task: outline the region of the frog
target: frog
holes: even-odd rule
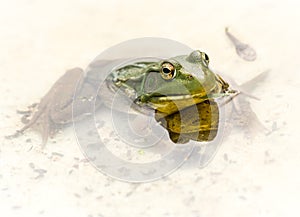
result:
[[[107,78],[107,83],[112,92],[121,89],[125,94],[129,98],[136,104],[135,108],[147,108],[155,111],[155,120],[163,126],[168,131],[170,139],[175,143],[186,143],[191,140],[200,141],[210,141],[214,139],[217,133],[218,128],[219,112],[218,106],[214,99],[227,96],[234,95],[239,91],[231,89],[228,83],[219,75],[215,73],[210,69],[209,64],[210,59],[206,53],[200,50],[196,50],[188,54],[174,57],[155,62],[136,62],[133,64],[124,66],[113,71]]]
[[[123,93],[123,98],[131,100],[136,111],[152,110],[155,114],[155,119],[169,134],[170,140],[175,143],[186,143],[192,140],[201,142],[204,141],[210,141],[214,139],[218,130],[219,110],[218,105],[214,100],[224,97],[237,95],[238,91],[231,88],[229,84],[218,74],[213,72],[210,68],[210,60],[208,56],[205,52],[198,50],[194,50],[190,54],[182,55],[156,61],[139,61],[114,69],[107,77],[104,82],[111,95],[100,89],[92,82],[94,74],[98,71],[92,70],[85,75],[82,69],[76,68],[69,70],[59,79],[42,99],[38,105],[36,111],[29,112],[31,117],[23,128],[16,133],[21,134],[26,130],[30,128],[37,129],[42,135],[43,146],[45,145],[49,136],[53,138],[57,131],[75,121],[83,120],[86,114],[82,114],[80,111],[72,116],[72,109],[73,95],[76,87],[85,91],[84,95],[90,95],[85,92],[94,93],[99,90],[96,108],[99,109],[102,104],[107,107],[111,107],[111,96],[119,90]]]
[[[229,32],[229,28],[227,26],[225,29],[225,33],[235,47],[236,51],[236,52],[240,58],[241,57],[243,60],[248,61],[254,61],[257,57],[256,52],[251,46],[247,44],[242,42],[238,39],[232,34]]]

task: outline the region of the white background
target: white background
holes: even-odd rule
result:
[[[205,1],[199,0],[187,1],[128,1],[114,0],[110,1],[88,0],[59,1],[13,0],[0,2],[0,89],[1,93],[0,110],[0,216],[8,216],[110,216],[182,216],[186,217],[199,216],[219,217],[224,216],[299,216],[300,186],[300,151],[298,127],[300,106],[299,102],[300,78],[299,73],[300,21],[299,4],[291,1],[258,0],[246,1]],[[29,131],[22,137],[10,141],[3,137],[22,127],[15,109],[24,109],[30,104],[38,101],[52,85],[66,70],[76,66],[84,68],[102,51],[120,42],[130,39],[144,36],[166,37],[183,43],[193,48],[206,51],[210,57],[212,68],[231,76],[240,84],[267,69],[271,70],[268,80],[253,93],[262,100],[252,101],[252,106],[260,119],[269,129],[277,127],[269,136],[259,135],[255,138],[250,139],[237,132],[230,135],[228,140],[223,144],[213,161],[205,169],[192,168],[180,170],[163,180],[145,184],[129,184],[110,179],[99,172],[85,161],[77,145],[71,129],[67,129],[49,142],[44,150],[39,147],[40,139],[36,132]],[[223,32],[226,26],[230,27],[231,32],[241,40],[250,44],[256,49],[259,58],[254,62],[245,62],[236,55],[234,48]],[[36,178],[38,174],[32,170],[32,163],[36,169],[46,169],[45,177]],[[54,153],[63,153],[62,157]]]

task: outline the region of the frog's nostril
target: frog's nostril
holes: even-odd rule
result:
[[[135,105],[136,104],[140,104],[141,102],[140,98],[138,98],[134,100]]]
[[[142,96],[140,96],[134,100],[134,103],[139,105],[142,104],[143,101]]]

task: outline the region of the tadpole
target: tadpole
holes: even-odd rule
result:
[[[254,49],[247,44],[244,43],[239,40],[228,31],[228,27],[226,27],[225,30],[225,32],[228,37],[232,42],[234,45],[236,49],[237,54],[243,59],[247,61],[254,61],[256,58],[257,57],[256,52]]]

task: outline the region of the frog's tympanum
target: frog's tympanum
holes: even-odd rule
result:
[[[113,93],[118,90],[122,91],[124,96],[131,100],[136,106],[136,108],[149,109],[155,112],[155,119],[160,124],[168,131],[170,139],[176,143],[185,143],[191,140],[200,141],[210,141],[214,139],[217,133],[219,124],[219,108],[215,99],[237,93],[230,89],[229,85],[218,75],[211,71],[209,67],[209,56],[205,53],[197,50],[187,55],[177,56],[172,58],[159,61],[146,62],[137,62],[129,64],[113,70],[106,79],[106,83],[109,90]],[[38,106],[37,110],[27,124],[18,132],[22,132],[30,127],[38,128],[42,135],[45,143],[49,135],[53,135],[59,127],[72,121],[72,98],[77,81],[84,80],[82,70],[78,69],[74,69],[69,71],[55,83],[51,89],[41,101]],[[97,91],[97,87],[90,85],[90,91]],[[101,93],[99,93],[100,99],[101,102]]]

